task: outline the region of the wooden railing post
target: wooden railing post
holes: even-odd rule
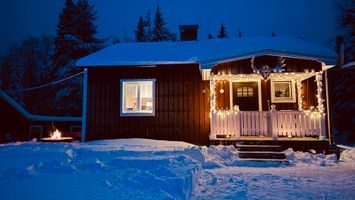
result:
[[[211,128],[210,135],[210,139],[216,139],[216,125],[217,127],[216,122],[216,113],[215,111],[211,111]]]
[[[320,132],[319,139],[321,140],[325,140],[326,138],[326,133],[325,118],[325,113],[320,113],[321,117],[320,115]]]
[[[241,121],[240,112],[239,112],[240,110],[238,105],[235,105],[233,109],[235,115],[234,122],[236,126],[235,132],[235,136],[237,140],[240,139],[241,133]]]
[[[271,129],[272,139],[274,140],[278,140],[277,125],[277,116],[276,105],[271,105],[270,118],[271,122],[269,124],[271,125]]]

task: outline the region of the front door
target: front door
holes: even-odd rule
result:
[[[258,82],[234,82],[232,83],[233,97],[233,108],[235,105],[239,105],[239,109],[242,111],[258,111],[259,106],[258,98],[259,100],[258,93]]]

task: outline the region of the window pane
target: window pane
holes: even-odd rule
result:
[[[153,92],[152,89],[152,82],[143,82],[140,84],[140,88],[141,108],[142,111],[152,111],[152,104],[153,106],[152,97]]]
[[[154,102],[153,91],[153,86],[154,82],[152,81],[127,81],[122,83],[123,88],[122,99],[122,113],[153,113]]]
[[[248,96],[252,97],[253,95],[253,91],[248,91]]]
[[[124,111],[137,111],[138,109],[138,85],[139,84],[131,82],[133,83],[124,83],[124,92],[123,96],[124,100]]]

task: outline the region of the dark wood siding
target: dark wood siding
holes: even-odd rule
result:
[[[100,67],[89,69],[88,80],[88,88],[87,133],[87,140],[115,138],[146,138],[184,141],[199,144],[208,144],[209,128],[210,124],[209,119],[209,81],[202,81],[198,65],[168,65],[152,67]],[[120,79],[156,79],[155,90],[155,117],[120,116]]]
[[[302,82],[302,105],[303,109],[308,109],[313,106],[315,109],[317,106],[317,96],[316,98],[317,90],[317,85],[315,81],[315,77],[312,77],[303,81]],[[325,88],[325,84],[323,84],[323,88]],[[323,97],[324,99],[326,98],[324,97]]]
[[[215,82],[215,94],[216,98],[215,103],[216,101],[215,108],[218,110],[223,110],[230,109],[230,85],[229,81],[225,80],[219,80]],[[221,93],[221,89],[223,89],[224,93]]]
[[[0,96],[0,142],[21,141],[27,140],[28,138],[28,125],[29,123],[25,117],[6,101],[2,98]],[[7,138],[10,137],[12,138]]]

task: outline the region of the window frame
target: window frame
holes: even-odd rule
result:
[[[120,115],[121,117],[134,116],[155,116],[155,89],[156,79],[121,79],[120,82]],[[152,112],[140,111],[124,112],[124,86],[123,88],[124,83],[128,83],[131,82],[152,82]],[[141,101],[141,99],[139,96],[139,101]]]
[[[295,80],[292,79],[288,80],[271,79],[270,83],[271,103],[296,103],[296,87]],[[290,90],[290,97],[276,97],[275,92],[275,84],[278,83],[287,83]]]
[[[229,81],[229,86],[230,94],[232,94],[228,96],[230,96],[230,100],[229,105],[230,103],[230,108],[232,111],[234,106],[233,103],[233,86],[232,88],[233,83],[240,82],[256,82],[258,86],[258,92],[257,90],[258,98],[258,107],[259,111],[262,111],[262,100],[261,83],[261,79],[250,80],[248,79],[244,79],[240,78],[242,79],[234,80]]]

